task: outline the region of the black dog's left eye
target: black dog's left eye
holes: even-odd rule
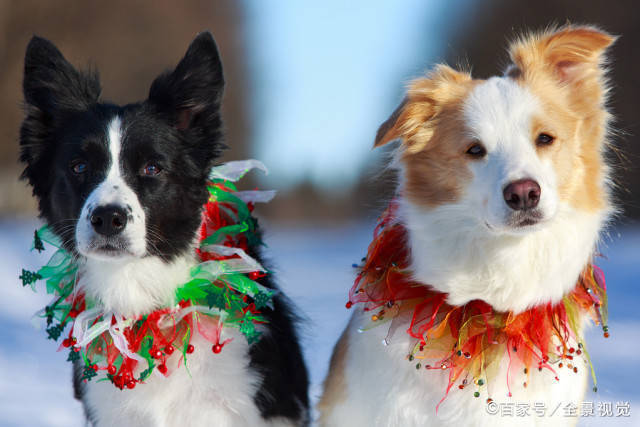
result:
[[[157,175],[161,172],[161,168],[156,164],[152,163],[149,163],[143,168],[142,173],[143,175],[148,176],[153,176]]]
[[[77,175],[83,174],[87,171],[88,167],[87,163],[81,160],[77,160],[77,161],[72,162],[71,167],[72,172]]]
[[[550,145],[554,142],[555,138],[552,136],[548,134],[544,133],[541,133],[537,136],[536,141],[536,145],[541,146],[545,146]]]

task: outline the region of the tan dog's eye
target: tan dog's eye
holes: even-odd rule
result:
[[[546,146],[550,145],[554,142],[555,138],[552,136],[548,134],[544,133],[541,133],[537,136],[536,141],[536,145],[539,146]]]
[[[472,157],[476,158],[480,158],[484,157],[487,153],[486,150],[482,144],[478,143],[474,143],[467,149],[466,154],[467,154]]]

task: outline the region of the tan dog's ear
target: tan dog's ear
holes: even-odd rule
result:
[[[401,137],[400,128],[398,121],[405,107],[408,102],[408,98],[406,96],[403,100],[386,121],[382,123],[377,131],[374,146],[374,148],[384,145]]]
[[[432,130],[431,121],[448,101],[460,96],[461,90],[465,87],[464,83],[471,81],[471,76],[467,73],[457,71],[445,65],[438,65],[427,77],[414,80],[410,84],[405,98],[386,121],[380,126],[377,132],[374,147],[378,147],[400,138],[410,149],[412,145],[424,146],[431,136]]]
[[[552,32],[527,36],[511,44],[509,51],[512,60],[519,71],[525,75],[544,69],[551,69],[560,82],[570,84],[580,81],[599,69],[604,61],[604,54],[607,48],[615,41],[615,37],[592,27],[584,26],[573,27],[569,25]]]

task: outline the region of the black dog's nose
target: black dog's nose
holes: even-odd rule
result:
[[[127,214],[123,209],[115,205],[106,205],[95,208],[90,217],[90,221],[95,231],[100,234],[106,236],[112,236],[118,234],[125,228],[127,221]]]
[[[535,181],[531,179],[521,179],[513,182],[506,186],[503,191],[504,200],[509,207],[514,210],[525,210],[534,208],[537,206],[540,199],[541,191],[539,184]]]

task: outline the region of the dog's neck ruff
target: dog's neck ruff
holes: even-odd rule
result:
[[[60,348],[70,348],[68,361],[82,360],[84,367],[82,379],[88,381],[103,371],[105,375],[101,380],[109,380],[119,389],[133,388],[139,383],[143,383],[154,371],[159,375],[169,376],[166,360],[174,352],[181,353],[181,361],[186,367],[188,356],[194,349],[191,340],[194,334],[199,334],[212,344],[212,354],[218,354],[231,339],[221,340],[222,325],[238,328],[250,344],[259,340],[260,332],[255,326],[266,321],[259,310],[271,305],[272,291],[259,284],[256,280],[268,274],[260,264],[247,254],[248,248],[260,243],[256,228],[256,221],[251,214],[254,202],[268,202],[275,193],[255,191],[239,192],[233,183],[254,167],[266,170],[258,161],[249,160],[240,162],[231,162],[212,170],[208,187],[210,197],[203,210],[199,246],[195,251],[202,262],[190,269],[190,281],[177,286],[174,301],[145,315],[129,318],[105,310],[99,301],[92,301],[78,286],[78,266],[73,256],[63,248],[58,237],[45,226],[35,232],[33,249],[42,251],[46,242],[57,249],[47,264],[36,272],[22,270],[22,286],[31,285],[35,292],[37,280],[46,280],[46,292],[54,295],[53,301],[36,315],[46,319],[48,339],[59,340],[67,326],[71,325]]]
[[[407,360],[415,365],[416,369],[448,371],[448,383],[443,400],[455,384],[461,389],[468,387],[481,387],[496,377],[504,358],[508,357],[507,388],[512,369],[523,369],[525,374],[546,369],[552,372],[557,380],[556,370],[565,367],[577,372],[578,368],[573,359],[584,358],[591,371],[595,391],[596,381],[594,371],[581,335],[583,316],[590,316],[596,324],[602,325],[604,336],[608,338],[606,285],[602,271],[594,265],[588,265],[578,279],[575,288],[557,304],[545,303],[519,313],[497,311],[484,301],[474,300],[460,306],[447,304],[447,295],[413,279],[410,270],[410,252],[407,242],[407,230],[395,217],[397,205],[394,200],[380,218],[367,254],[359,268],[359,273],[351,290],[346,307],[350,308],[355,304],[362,304],[364,312],[371,312],[370,322],[361,328],[360,332],[386,324],[390,329],[384,343],[388,344],[398,329],[407,327],[406,332],[414,340],[407,354]],[[480,393],[476,391],[473,396],[479,397]]]

